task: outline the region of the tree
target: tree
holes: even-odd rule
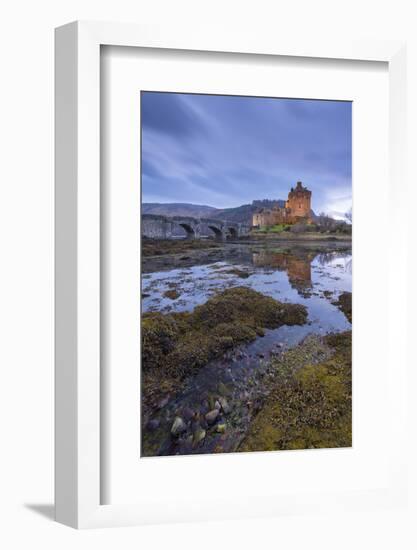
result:
[[[352,223],[352,206],[345,214],[345,218],[351,223]]]
[[[322,212],[319,215],[318,223],[322,231],[330,231],[334,229],[336,227],[336,223],[334,219]]]

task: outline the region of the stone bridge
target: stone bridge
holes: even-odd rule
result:
[[[154,239],[173,239],[175,231],[179,226],[184,230],[188,239],[198,239],[205,235],[213,234],[217,240],[225,240],[228,238],[237,238],[248,235],[251,227],[250,224],[230,222],[216,219],[187,217],[179,216],[169,217],[160,215],[148,214],[142,214],[141,218],[142,232],[142,236]]]

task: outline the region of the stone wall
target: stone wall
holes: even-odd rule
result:
[[[157,239],[168,239],[172,237],[173,224],[169,221],[158,216],[147,215],[142,217],[141,221],[142,227],[142,235],[146,235],[148,238]]]

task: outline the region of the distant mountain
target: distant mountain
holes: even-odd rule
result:
[[[272,208],[275,206],[277,206],[281,208],[285,207],[285,201],[283,200],[278,199],[276,200],[264,199],[262,200],[255,200],[252,202],[252,206],[256,209],[261,208]]]
[[[185,203],[142,203],[142,214],[150,214],[170,216],[189,216],[198,218],[203,217],[211,217],[212,214],[218,211],[216,208],[204,205],[197,205]]]
[[[215,213],[211,214],[211,217],[218,219],[224,219],[233,222],[240,222],[251,223],[253,214],[260,208],[271,208],[274,206],[278,206],[282,207],[285,205],[285,201],[281,200],[273,200],[266,199],[262,200],[256,200],[249,204],[242,205],[234,208],[220,209]]]
[[[262,200],[254,200],[251,204],[247,204],[232,208],[220,209],[204,205],[198,205],[183,203],[142,203],[142,214],[153,214],[169,216],[189,216],[199,218],[210,218],[226,220],[232,222],[251,223],[253,214],[260,208],[271,208],[275,206],[284,207],[286,201],[277,199],[277,200],[264,199]],[[311,211],[313,219],[316,219],[316,215]]]
[[[216,212],[211,214],[211,218],[226,220],[232,222],[245,222],[249,223],[251,221],[254,210],[252,205],[248,204],[237,207],[217,210]]]

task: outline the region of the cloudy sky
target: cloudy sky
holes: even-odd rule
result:
[[[142,131],[142,202],[182,202],[207,205],[222,208],[237,206],[251,202],[255,199],[286,199],[290,187],[300,180],[312,191],[312,206],[316,214],[323,211],[335,215],[345,212],[351,207],[351,103],[347,102],[199,95],[150,92],[141,92]]]

